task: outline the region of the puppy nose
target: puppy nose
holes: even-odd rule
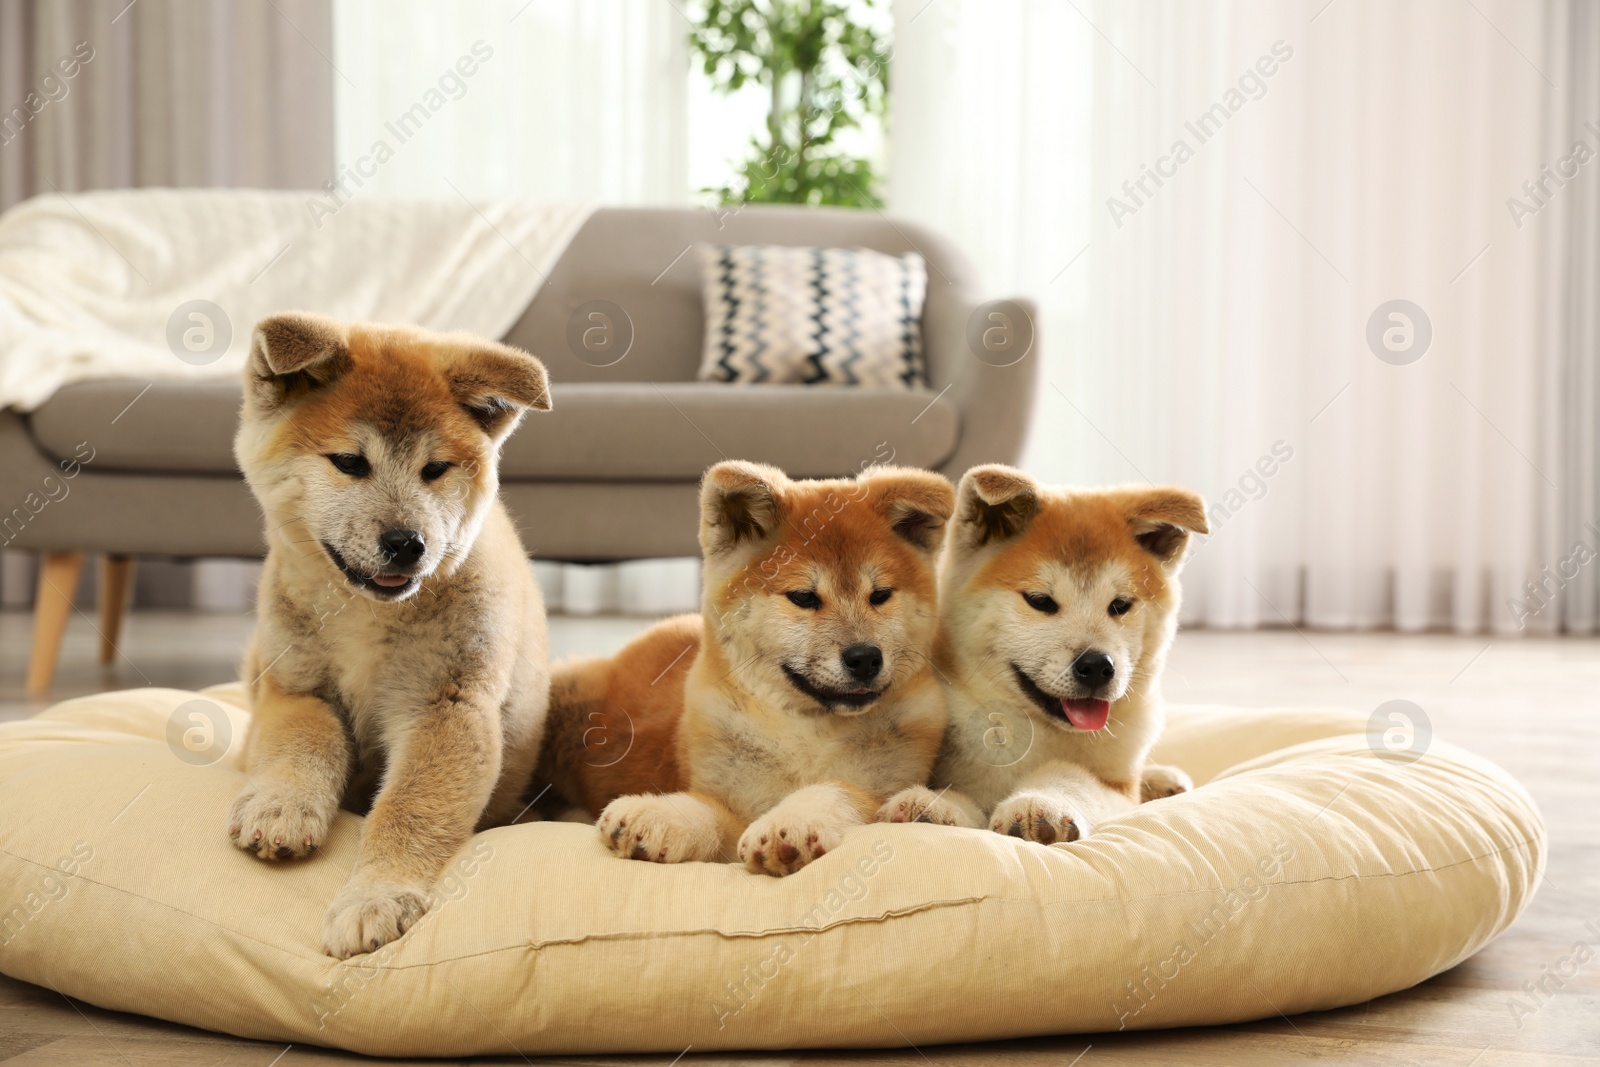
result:
[[[414,530],[392,529],[383,532],[379,537],[381,554],[387,562],[402,565],[413,565],[425,554],[426,548],[425,541],[420,533]]]
[[[877,646],[864,644],[857,644],[846,647],[841,654],[841,659],[845,668],[855,680],[865,683],[872,680],[878,675],[882,667],[882,652]]]
[[[1115,673],[1115,667],[1109,656],[1097,650],[1086,650],[1073,662],[1072,669],[1074,675],[1080,683],[1092,689],[1111,681]]]

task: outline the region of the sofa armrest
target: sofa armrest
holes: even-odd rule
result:
[[[1017,463],[1032,419],[1040,376],[1041,355],[1036,303],[1027,298],[982,302],[967,294],[951,294],[944,299],[930,299],[924,321],[924,340],[930,384],[936,392],[948,389],[947,397],[959,408],[961,421],[957,448],[940,469],[954,481],[971,466],[987,463]],[[980,337],[993,328],[993,339],[1027,349],[1020,358],[983,349]],[[981,311],[986,312],[975,328],[969,328]],[[987,311],[1005,316],[996,320]]]

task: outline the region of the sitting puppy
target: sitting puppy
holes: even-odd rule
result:
[[[870,822],[885,798],[908,785],[926,781],[947,721],[943,694],[929,664],[936,619],[934,558],[955,502],[952,487],[941,475],[880,467],[849,481],[792,481],[773,467],[726,461],[709,470],[702,485],[700,538],[704,557],[703,613],[659,623],[610,659],[557,666],[552,684],[551,728],[541,773],[570,802],[597,810],[602,842],[620,857],[664,862],[711,861],[736,857],[752,872],[788,875],[837,846],[847,829]],[[624,739],[632,743],[624,757],[613,754]]]
[[[1179,572],[1191,532],[1207,533],[1203,500],[1189,491],[1164,487],[1127,487],[1105,490],[1047,490],[1014,468],[991,464],[967,471],[957,491],[957,512],[941,559],[940,624],[936,660],[948,687],[951,721],[930,789],[915,786],[890,799],[878,813],[882,821],[922,821],[990,829],[1044,844],[1087,836],[1104,819],[1142,801],[1187,790],[1192,784],[1181,770],[1144,763],[1165,722],[1159,677],[1178,622]]]
[[[547,701],[546,632],[542,600],[515,530],[498,498],[497,453],[525,410],[550,408],[545,370],[523,351],[465,335],[441,335],[405,327],[347,323],[291,312],[267,318],[256,327],[245,375],[245,398],[235,455],[265,514],[268,552],[260,585],[257,631],[244,663],[253,718],[247,742],[249,782],[232,806],[227,833],[237,846],[266,860],[307,857],[319,847],[340,804],[368,812],[355,869],[323,920],[325,952],[343,959],[395,940],[427,910],[432,883],[476,827],[513,820],[538,753]]]

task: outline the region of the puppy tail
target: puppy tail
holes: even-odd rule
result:
[[[700,648],[702,629],[699,615],[683,615],[661,621],[632,640],[613,657],[568,659],[552,666],[550,702],[539,766],[529,790],[529,799],[548,786],[548,796],[539,804],[542,813],[554,797],[558,806],[545,817],[558,818],[563,806],[577,806],[597,817],[606,804],[620,795],[677,791],[681,786],[676,756],[676,727],[684,709],[684,682]]]
[[[611,662],[605,657],[572,657],[551,666],[549,703],[539,761],[526,793],[526,802],[534,806],[543,818],[560,818],[571,807],[587,808],[584,774],[588,745],[593,739],[585,735],[595,724],[594,713],[604,706]]]

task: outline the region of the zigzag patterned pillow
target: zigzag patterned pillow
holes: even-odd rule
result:
[[[701,245],[706,324],[700,380],[736,383],[788,383],[920,387],[926,384],[920,321],[926,294],[926,268],[920,255],[894,256],[866,249]]]

